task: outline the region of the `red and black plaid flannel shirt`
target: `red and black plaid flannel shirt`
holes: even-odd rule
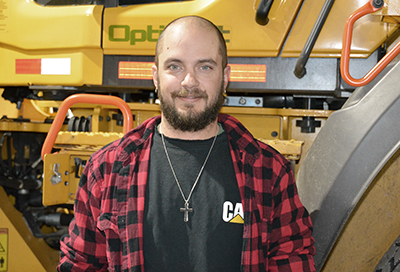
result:
[[[75,219],[71,222],[68,235],[61,240],[61,257],[58,271],[144,271],[143,242],[143,218],[145,190],[146,186],[151,143],[156,123],[160,116],[146,121],[140,126],[129,132],[120,140],[114,142],[93,154],[85,168],[77,192],[75,206]],[[308,213],[300,202],[289,162],[269,146],[254,139],[244,126],[231,116],[220,114],[219,120],[228,135],[230,148],[244,211],[244,224],[242,260],[241,271],[315,271],[313,257],[315,250],[312,235],[312,224]]]

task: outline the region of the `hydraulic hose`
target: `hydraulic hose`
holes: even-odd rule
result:
[[[322,28],[326,20],[335,1],[336,0],[326,0],[318,17],[316,22],[300,55],[295,67],[294,73],[296,77],[301,78],[307,73],[305,67],[308,60],[311,52],[319,35]]]

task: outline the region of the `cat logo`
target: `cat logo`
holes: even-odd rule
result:
[[[236,223],[243,224],[244,222],[242,203],[236,203],[235,205],[229,201],[225,201],[223,205],[223,209],[222,218],[225,222],[230,223]]]

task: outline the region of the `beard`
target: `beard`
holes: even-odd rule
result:
[[[173,102],[168,102],[163,96],[163,92],[158,85],[160,103],[161,111],[168,122],[174,129],[184,131],[189,131],[193,132],[201,130],[205,128],[216,120],[221,109],[225,99],[223,93],[224,87],[224,83],[222,80],[218,96],[214,100],[209,103],[203,111],[197,112],[193,109],[193,105],[187,102],[187,112],[183,113],[178,112]],[[188,96],[205,99],[207,104],[209,98],[207,94],[199,89],[189,90],[182,88],[181,90],[171,94],[172,101],[177,97],[188,97]]]

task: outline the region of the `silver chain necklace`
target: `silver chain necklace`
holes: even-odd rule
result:
[[[161,131],[161,125],[159,130],[161,135],[163,145],[166,156],[177,185],[184,201],[184,208],[180,208],[180,212],[184,212],[184,222],[188,222],[189,218],[188,214],[189,212],[193,212],[193,208],[189,208],[189,201],[196,186],[203,171],[208,160],[214,145],[220,128],[218,124],[217,126],[217,130],[213,141],[209,151],[204,162],[194,183],[187,198],[185,198],[185,196],[176,175],[169,156],[166,146],[163,133]]]

